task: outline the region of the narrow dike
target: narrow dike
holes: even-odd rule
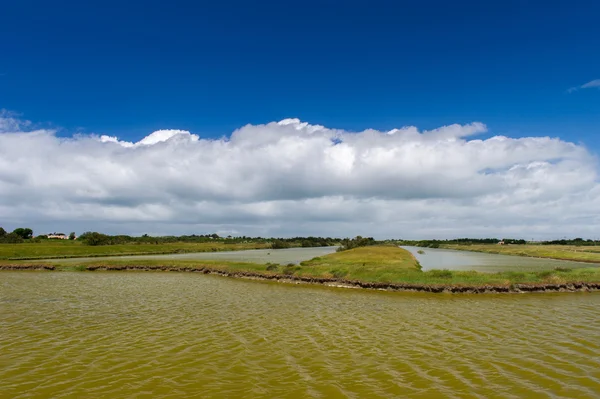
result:
[[[542,283],[522,284],[514,284],[509,286],[499,285],[466,286],[460,285],[426,285],[402,283],[392,283],[370,282],[332,278],[300,276],[241,271],[230,271],[200,266],[196,267],[146,266],[141,265],[111,266],[94,265],[84,267],[88,271],[157,271],[180,272],[195,272],[229,277],[299,284],[314,284],[345,288],[358,288],[374,290],[437,293],[469,293],[473,294],[486,293],[522,293],[545,292],[587,292],[600,290],[600,283],[580,282],[575,282],[560,284],[546,284]],[[0,265],[0,270],[11,271],[43,270],[52,271],[57,270],[55,266],[47,265]]]

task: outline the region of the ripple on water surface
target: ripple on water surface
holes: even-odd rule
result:
[[[0,397],[147,397],[164,398],[199,397],[452,397],[598,397],[600,393],[600,297],[599,293],[507,295],[436,295],[372,292],[244,281],[204,275],[170,273],[64,273],[4,272],[0,276]]]

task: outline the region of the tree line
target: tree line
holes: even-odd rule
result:
[[[475,238],[457,238],[459,239],[435,240],[398,240],[397,243],[401,245],[409,245],[422,247],[437,248],[443,244],[471,245],[484,244],[494,244],[503,243],[509,245],[523,245],[527,244],[548,245],[564,245],[587,246],[600,245],[600,240],[595,240],[589,239],[585,240],[581,238],[529,242],[523,239],[505,238],[501,239],[497,238],[483,238],[479,239]]]
[[[33,237],[33,233],[32,229],[28,228],[17,228],[9,233],[5,229],[0,226],[0,243],[21,243],[32,238]]]
[[[239,236],[234,237],[230,235],[224,237],[214,233],[210,234],[171,236],[153,236],[146,234],[141,236],[119,235],[111,235],[88,231],[77,237],[73,231],[68,237],[71,241],[75,239],[85,245],[149,244],[158,244],[182,242],[193,243],[211,242],[218,241],[228,244],[247,243],[270,243],[272,249],[279,249],[295,247],[307,247],[340,246],[340,250],[352,249],[357,247],[387,243],[402,245],[410,245],[422,247],[436,248],[443,244],[475,245],[480,244],[496,244],[502,241],[504,244],[523,245],[528,243],[525,239],[503,238],[461,238],[442,240],[391,240],[379,241],[371,237],[339,238],[310,236],[306,237],[299,236],[287,238]],[[39,235],[34,238],[32,228],[18,227],[10,233],[0,226],[0,243],[7,243],[40,242],[48,238],[47,235]],[[587,246],[600,245],[600,240],[585,239],[581,238],[565,239],[541,241],[534,243],[541,245],[564,245]]]

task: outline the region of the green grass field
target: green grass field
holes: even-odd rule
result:
[[[252,249],[269,248],[269,243],[246,243],[226,244],[221,241],[198,243],[187,243],[135,244],[92,246],[85,245],[78,241],[62,240],[45,240],[38,243],[4,244],[0,244],[0,260],[26,260],[73,257],[93,257],[127,255],[160,254],[225,251]]]
[[[558,245],[508,245],[486,244],[467,245],[443,244],[441,248],[498,254],[524,256],[557,259],[600,263],[600,246],[580,246]]]

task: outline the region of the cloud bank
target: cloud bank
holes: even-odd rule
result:
[[[471,236],[507,236],[529,238],[573,236],[600,237],[600,189],[595,158],[584,146],[549,137],[512,138],[497,136],[483,140],[473,137],[488,130],[484,124],[450,125],[423,132],[412,126],[386,131],[349,132],[290,119],[259,125],[246,125],[223,139],[207,139],[183,130],[159,130],[135,143],[104,135],[80,135],[70,138],[58,138],[53,130],[33,130],[32,125],[5,113],[0,115],[0,226],[27,225],[38,232],[100,230],[112,233],[182,234],[215,232],[267,236],[321,235],[334,236],[372,235],[376,237],[417,238]]]
[[[600,79],[596,79],[579,86],[572,87],[567,90],[570,93],[582,89],[596,88],[600,89]]]

